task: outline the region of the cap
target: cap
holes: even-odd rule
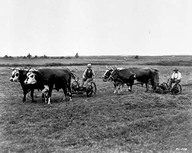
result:
[[[178,69],[176,68],[172,71],[178,71]]]
[[[91,64],[87,64],[87,67],[90,68],[93,66]]]

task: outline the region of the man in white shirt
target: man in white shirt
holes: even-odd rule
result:
[[[172,84],[173,83],[179,83],[180,82],[182,77],[181,78],[181,73],[179,72],[177,68],[176,68],[172,71],[174,71],[171,77],[171,78],[169,86],[171,90]]]

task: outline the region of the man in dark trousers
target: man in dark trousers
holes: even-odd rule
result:
[[[93,69],[92,70],[92,65],[91,64],[87,64],[87,69],[84,71],[83,76],[81,87],[83,87],[84,83],[86,84],[86,85],[86,87],[89,82],[93,81],[93,77],[95,76],[95,73]],[[85,82],[86,80],[86,83]]]

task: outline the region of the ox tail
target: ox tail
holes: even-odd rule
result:
[[[67,69],[69,72],[71,76],[72,79],[73,77],[74,81],[76,79],[76,75],[72,72],[74,72],[74,70],[70,70],[67,66]]]
[[[76,75],[75,74],[71,72],[71,76],[75,81]]]

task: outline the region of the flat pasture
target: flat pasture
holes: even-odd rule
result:
[[[86,57],[75,59],[11,59],[0,59],[0,131],[0,152],[54,152],[59,153],[63,152],[72,153],[81,152],[90,153],[105,153],[134,152],[138,153],[142,152],[151,153],[156,152],[161,153],[188,153],[192,152],[192,71],[190,64],[192,57],[178,56],[180,57],[139,57],[139,59],[134,59],[134,57]],[[95,82],[97,86],[97,94],[91,97],[86,97],[86,95],[74,95],[72,102],[63,101],[63,91],[53,91],[52,100],[52,105],[47,105],[41,99],[41,91],[35,91],[35,97],[36,103],[31,103],[31,98],[29,94],[25,103],[22,102],[23,94],[19,83],[11,82],[9,80],[11,73],[10,67],[23,67],[31,65],[32,67],[39,68],[45,67],[56,68],[69,67],[81,79],[83,71],[86,67],[86,63],[93,63],[93,68],[96,73]],[[153,93],[151,88],[149,92],[145,92],[145,88],[139,85],[133,85],[133,92],[127,92],[125,86],[121,94],[113,94],[113,84],[109,82],[103,82],[101,78],[106,69],[105,65],[117,65],[117,67],[151,67],[159,69],[160,77],[160,82],[166,82],[175,66],[182,72],[182,85],[183,91],[181,95],[161,94]],[[159,64],[163,62],[168,64],[166,65]],[[182,61],[182,65],[178,63]]]

